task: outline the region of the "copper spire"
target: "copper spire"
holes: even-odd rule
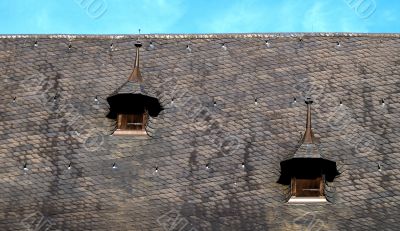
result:
[[[139,67],[139,50],[142,45],[138,40],[135,44],[136,50],[136,56],[135,61],[134,68],[128,79],[128,81],[132,81],[143,82],[143,79],[142,79]]]
[[[314,102],[310,99],[312,98],[306,98],[305,102],[307,105],[307,115],[306,126],[306,130],[303,137],[302,142],[302,143],[309,144],[313,144],[314,142],[314,135],[312,131],[311,124],[311,104]]]

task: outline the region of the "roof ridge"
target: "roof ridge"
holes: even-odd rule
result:
[[[0,34],[0,39],[15,38],[66,38],[70,39],[81,38],[114,39],[135,38],[152,38],[175,39],[185,39],[183,38],[192,39],[219,38],[268,38],[291,37],[302,37],[306,36],[317,37],[373,37],[380,38],[378,37],[400,38],[400,33],[362,33],[340,32],[325,32],[327,33],[319,32],[295,32],[293,33],[287,32],[283,33],[215,33],[193,34],[123,34]]]

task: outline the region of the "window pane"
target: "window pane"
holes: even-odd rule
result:
[[[137,130],[142,131],[140,130],[145,130],[145,127],[147,119],[147,115],[145,114],[118,114],[117,119],[117,128],[121,130]]]
[[[322,196],[322,192],[321,177],[317,177],[319,178],[309,179],[302,179],[296,178],[295,181],[295,193],[297,197],[317,197]]]
[[[117,123],[117,128],[120,129],[126,129],[127,117],[125,114],[118,114]]]
[[[129,114],[131,115],[127,115],[127,129],[132,130],[142,130],[143,124],[143,114]]]

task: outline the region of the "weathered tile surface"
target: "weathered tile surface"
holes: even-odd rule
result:
[[[141,70],[145,82],[155,88],[165,110],[149,122],[149,139],[110,136],[115,124],[104,116],[109,112],[106,98],[125,82],[133,66],[136,36],[0,36],[0,213],[0,230],[28,230],[39,222],[55,230],[305,230],[398,230],[400,219],[400,34],[233,34],[229,35],[147,35],[142,37]],[[324,157],[336,161],[342,174],[328,187],[330,203],[322,205],[289,205],[284,202],[289,189],[276,183],[279,177],[279,163],[293,154],[305,125],[305,96],[313,97],[313,127]],[[174,216],[180,215],[178,224],[174,227]],[[22,169],[27,162],[28,172]],[[111,169],[114,162],[118,169]]]

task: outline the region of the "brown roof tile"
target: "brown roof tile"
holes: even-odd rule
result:
[[[288,230],[312,228],[326,230],[396,230],[399,222],[400,159],[399,96],[399,72],[400,34],[379,34],[291,33],[285,34],[237,34],[141,35],[141,72],[144,82],[155,90],[164,110],[149,122],[152,138],[142,139],[110,136],[114,121],[106,118],[108,111],[107,97],[125,83],[133,68],[132,63],[137,36],[123,35],[0,35],[0,45],[0,131],[0,230],[32,230],[30,221],[37,219],[55,230],[171,230],[172,222],[178,213],[182,230]],[[287,187],[275,183],[279,177],[279,163],[293,155],[304,128],[304,106],[301,102],[305,96],[313,97],[313,128],[325,157],[336,162],[341,173],[329,187],[332,204],[291,206],[284,203],[287,196]],[[22,170],[26,162],[29,171]],[[119,168],[112,169],[114,161]],[[186,50],[188,43],[191,51]]]

